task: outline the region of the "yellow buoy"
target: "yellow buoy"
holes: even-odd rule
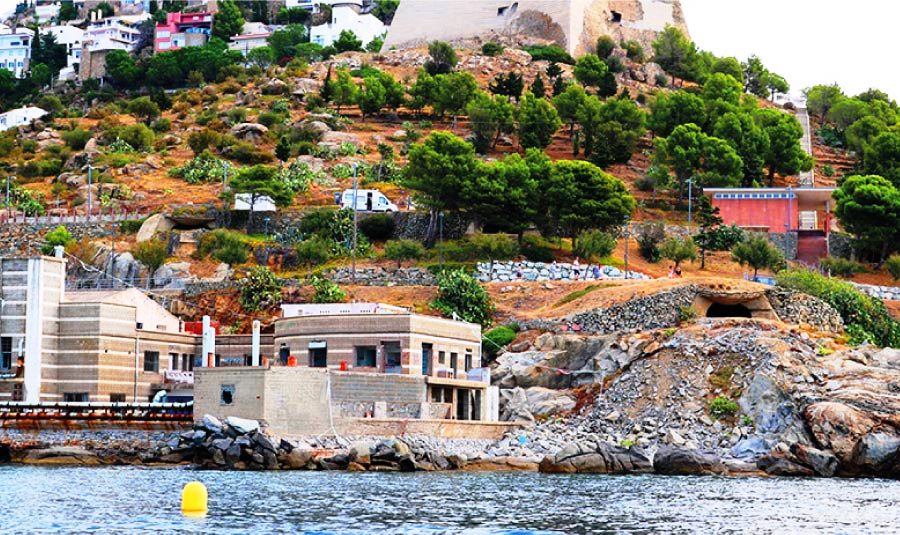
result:
[[[182,492],[182,500],[181,505],[183,514],[190,515],[201,515],[207,512],[208,493],[205,485],[198,481],[192,481],[185,485]]]

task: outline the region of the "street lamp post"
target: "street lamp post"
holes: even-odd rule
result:
[[[12,176],[7,176],[6,181],[6,199],[7,217],[7,221],[11,216],[11,184]]]
[[[357,241],[358,206],[358,175],[357,173],[358,167],[357,163],[353,163],[353,222],[352,245],[352,270],[351,277],[354,282],[356,281],[356,263]]]
[[[628,280],[629,272],[629,245],[628,241],[629,237],[629,226],[630,220],[627,216],[625,220],[624,233],[625,242],[624,265],[625,269],[624,278]]]
[[[92,206],[93,198],[92,191],[93,169],[92,162],[89,158],[88,165],[88,182],[87,215],[87,219],[89,220],[92,213]]]

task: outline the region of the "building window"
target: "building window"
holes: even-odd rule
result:
[[[220,388],[220,405],[231,405],[234,403],[235,385],[233,384],[222,384]]]
[[[457,376],[458,366],[458,354],[454,352],[450,352],[450,368],[453,370],[455,378]]]
[[[170,353],[169,356],[169,369],[172,370],[178,370],[179,368],[179,355],[176,353]]]
[[[472,353],[467,351],[465,355],[464,366],[465,371],[467,372],[471,370],[472,369],[473,357]]]
[[[144,351],[144,364],[143,369],[145,372],[149,372],[158,373],[159,367],[159,352],[153,351]]]
[[[376,367],[376,362],[377,348],[373,346],[359,346],[355,347],[356,359],[355,367]]]
[[[13,346],[11,337],[0,337],[0,369],[5,370],[11,369],[12,365],[12,348]]]
[[[382,344],[384,353],[385,371],[387,373],[402,373],[402,368],[401,347],[399,342],[388,342]]]
[[[64,402],[88,402],[89,398],[88,393],[64,393]]]
[[[439,364],[444,365],[446,364],[446,354],[444,351],[440,351],[439,354]]]
[[[109,395],[110,402],[115,403],[122,403],[126,401],[126,395],[122,393],[113,393]]]

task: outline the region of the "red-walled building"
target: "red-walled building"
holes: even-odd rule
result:
[[[719,208],[719,214],[725,225],[734,225],[753,231],[782,234],[792,232],[797,234],[798,258],[811,264],[827,255],[827,238],[832,226],[831,215],[831,208],[833,188],[704,188],[704,193],[710,197],[713,206]]]
[[[155,53],[175,50],[187,46],[203,46],[209,39],[213,23],[213,14],[208,12],[188,13],[175,12],[167,14],[166,23],[156,25],[155,34]]]

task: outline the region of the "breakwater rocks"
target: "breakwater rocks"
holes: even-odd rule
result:
[[[478,263],[476,275],[480,282],[504,281],[503,282],[522,280],[527,281],[538,281],[615,280],[631,279],[636,280],[649,280],[651,277],[642,273],[631,271],[627,273],[613,266],[586,264],[575,265],[570,263],[551,263],[524,261],[500,261],[491,263],[487,262]]]

